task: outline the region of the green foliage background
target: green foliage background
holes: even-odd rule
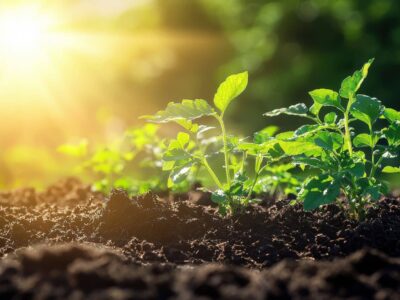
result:
[[[247,0],[231,0],[225,1],[203,0],[204,7],[219,21],[235,51],[230,63],[222,70],[248,69],[252,76],[251,90],[248,100],[251,104],[237,107],[233,120],[252,128],[261,126],[266,122],[258,117],[260,110],[270,109],[291,104],[306,97],[306,91],[319,87],[336,88],[335,84],[355,67],[360,65],[370,57],[376,57],[376,62],[368,80],[367,88],[363,92],[375,95],[389,105],[399,108],[399,91],[398,78],[400,70],[400,2],[393,0],[339,0],[335,1],[317,0],[301,1],[297,0],[277,1]]]

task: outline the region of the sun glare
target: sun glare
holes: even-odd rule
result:
[[[50,31],[53,20],[50,16],[40,12],[31,8],[22,8],[6,11],[0,14],[0,50],[8,59],[13,58],[17,59],[26,58],[35,59],[35,56],[45,48],[50,41]]]

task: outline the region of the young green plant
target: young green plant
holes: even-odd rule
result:
[[[299,197],[303,202],[304,210],[311,210],[323,205],[333,203],[337,200],[342,192],[348,200],[349,216],[360,220],[365,217],[366,208],[388,191],[386,185],[376,177],[381,172],[399,172],[397,159],[400,151],[400,113],[393,109],[385,108],[378,99],[356,93],[367,76],[367,73],[374,59],[370,59],[362,68],[346,78],[342,83],[339,92],[327,89],[317,89],[309,93],[314,102],[310,108],[302,103],[285,108],[275,110],[264,115],[271,117],[282,114],[299,116],[311,120],[313,124],[304,125],[293,132],[288,132],[277,137],[278,143],[285,153],[293,158],[294,163],[302,167],[317,170],[317,175],[310,175],[304,182],[299,193]],[[367,127],[367,132],[359,132],[363,125]],[[387,124],[377,126],[381,119]]]
[[[111,143],[105,146],[102,145],[93,147],[85,140],[75,143],[62,145],[57,149],[62,153],[79,160],[77,171],[78,174],[84,177],[88,177],[93,183],[93,190],[108,193],[114,188],[122,188],[132,195],[142,194],[152,190],[158,191],[166,188],[164,174],[161,170],[162,166],[162,154],[165,147],[164,142],[158,135],[158,126],[154,124],[146,124],[145,126],[126,130],[123,136],[118,138]]]
[[[230,75],[219,87],[214,97],[214,108],[205,100],[201,99],[191,100],[183,100],[179,103],[172,102],[167,105],[166,109],[158,112],[154,115],[145,117],[148,121],[159,123],[175,122],[184,128],[186,132],[179,132],[176,139],[171,141],[164,155],[164,164],[163,169],[170,172],[169,181],[170,187],[184,178],[193,166],[201,166],[206,170],[217,189],[213,193],[212,199],[219,205],[220,211],[223,214],[236,212],[249,202],[249,192],[244,187],[243,171],[245,158],[237,160],[234,153],[239,142],[238,138],[227,134],[224,118],[227,109],[233,100],[237,98],[246,89],[248,82],[248,72]],[[222,150],[224,163],[223,167],[225,175],[223,181],[215,167],[210,164],[209,159],[213,154],[208,153],[208,148],[214,146],[218,141],[222,141]],[[214,136],[210,144],[204,137],[204,133],[215,128],[192,122],[203,117],[211,117],[216,120],[220,130],[220,135]]]

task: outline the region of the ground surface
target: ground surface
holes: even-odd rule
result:
[[[35,296],[39,299],[56,298],[89,299],[166,299],[170,298],[187,299],[197,298],[252,299],[335,299],[351,298],[358,295],[355,299],[400,299],[400,229],[400,201],[394,197],[381,200],[376,208],[370,210],[365,221],[361,223],[350,221],[336,206],[329,206],[312,213],[305,213],[300,206],[289,206],[287,201],[275,202],[267,199],[261,206],[251,208],[244,214],[231,218],[221,218],[211,206],[207,194],[192,193],[173,197],[159,197],[152,195],[131,199],[120,191],[114,192],[109,198],[90,192],[89,187],[71,179],[53,186],[41,194],[29,189],[0,194],[0,255],[4,257],[0,263],[0,299],[17,298],[29,299]]]

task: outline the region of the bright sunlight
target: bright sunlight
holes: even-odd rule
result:
[[[0,47],[2,54],[10,60],[19,60],[24,59],[23,63],[28,62],[25,60],[36,60],[38,56],[51,41],[51,26],[55,23],[51,16],[40,11],[32,7],[23,7],[25,8],[11,9],[0,14]]]

